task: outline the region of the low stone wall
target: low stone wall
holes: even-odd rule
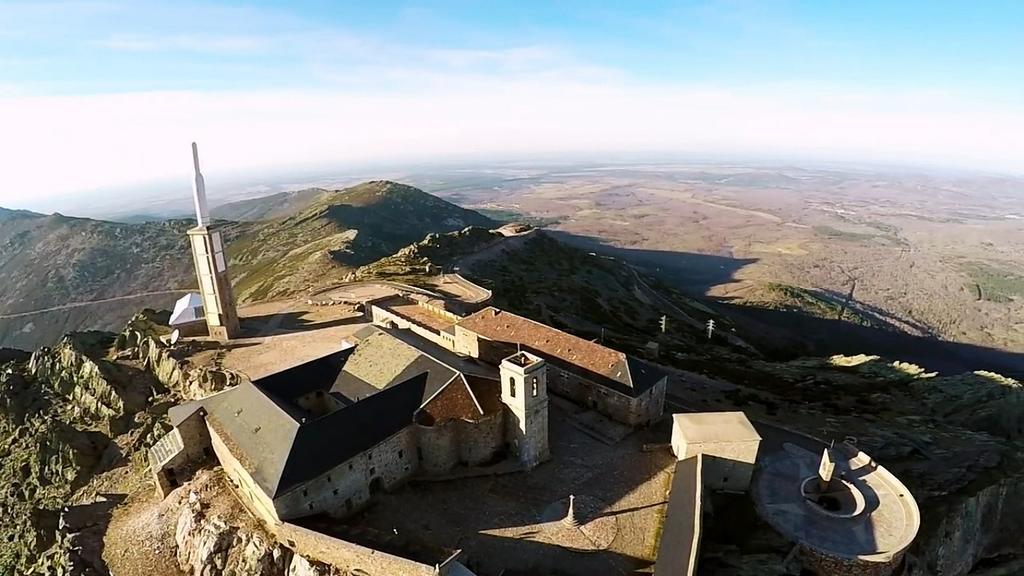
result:
[[[677,462],[672,480],[654,572],[655,576],[691,576],[696,573],[702,522],[702,478],[703,458],[698,455]]]
[[[451,348],[450,340],[443,338],[440,333],[428,327],[424,326],[376,305],[371,305],[370,318],[374,324],[383,325],[391,324],[400,329],[409,330],[418,335],[428,340],[446,348]]]
[[[283,523],[277,527],[277,538],[293,549],[296,554],[330,565],[345,574],[364,574],[368,576],[389,576],[393,575],[412,576],[445,576],[452,573],[452,569],[458,566],[458,552],[437,567],[424,564],[336,538],[289,523]]]
[[[821,576],[891,576],[902,561],[904,555],[903,551],[894,555],[890,561],[884,562],[874,562],[866,560],[853,558],[845,558],[828,555],[806,547],[801,547],[801,557],[804,569],[808,569]]]

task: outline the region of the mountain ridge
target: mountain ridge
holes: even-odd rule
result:
[[[186,231],[195,224],[193,220],[177,219],[155,222],[127,223],[0,209],[0,338],[0,345],[30,349],[54,342],[63,332],[87,329],[112,329],[128,320],[129,307],[111,304],[7,320],[1,316],[58,307],[69,302],[90,302],[163,290],[192,289],[196,283]],[[315,199],[299,212],[292,212],[291,195],[263,201],[261,209],[267,213],[290,212],[280,218],[255,222],[220,221],[227,246],[236,296],[241,303],[294,295],[326,282],[339,281],[351,268],[385,257],[433,232],[448,232],[472,225],[493,226],[491,219],[445,201],[413,187],[389,181],[373,181],[338,190],[318,190]],[[165,307],[173,305],[174,295],[133,300],[132,307]]]

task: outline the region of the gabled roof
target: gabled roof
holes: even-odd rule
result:
[[[331,390],[354,401],[401,382],[414,375],[428,373],[423,403],[458,375],[457,371],[433,358],[420,349],[380,328],[357,333],[360,341],[351,355]]]
[[[287,412],[268,395],[251,383],[244,382],[230,390],[202,401],[207,414],[207,422],[260,487],[269,495],[273,496],[277,493],[284,467],[288,459],[300,425],[297,419]]]
[[[488,307],[460,321],[458,326],[489,340],[515,345],[542,356],[552,364],[624,394],[636,397],[652,387],[666,375],[654,366],[626,354],[515,314],[492,307]]]
[[[349,345],[340,350],[324,356],[253,381],[257,386],[267,391],[277,398],[284,400],[291,400],[317,390],[329,390],[340,374],[344,365],[354,351],[354,347]]]
[[[210,425],[261,488],[272,498],[318,476],[376,445],[410,425],[421,402],[426,380],[426,374],[420,374],[360,401],[315,419],[303,421],[265,390],[254,384],[246,383],[202,401]]]
[[[277,496],[297,485],[312,479],[377,445],[412,424],[414,415],[420,405],[426,382],[426,374],[420,374],[356,403],[300,426],[276,492]]]

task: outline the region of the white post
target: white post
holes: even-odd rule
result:
[[[567,515],[563,521],[566,524],[573,527],[578,527],[579,523],[575,516],[574,505],[575,496],[570,494],[569,499],[569,503]]]
[[[195,176],[193,184],[193,193],[198,228],[206,226],[209,220],[208,215],[205,185],[204,179],[200,169],[197,144],[193,141],[192,148]]]

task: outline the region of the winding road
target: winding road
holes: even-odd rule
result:
[[[128,300],[142,297],[175,294],[185,294],[194,290],[181,289],[179,290],[169,290],[148,292],[130,295],[120,296],[104,299],[82,302],[70,303],[59,306],[31,311],[8,314],[0,314],[0,320],[10,319],[35,315],[63,310],[123,300]]]

